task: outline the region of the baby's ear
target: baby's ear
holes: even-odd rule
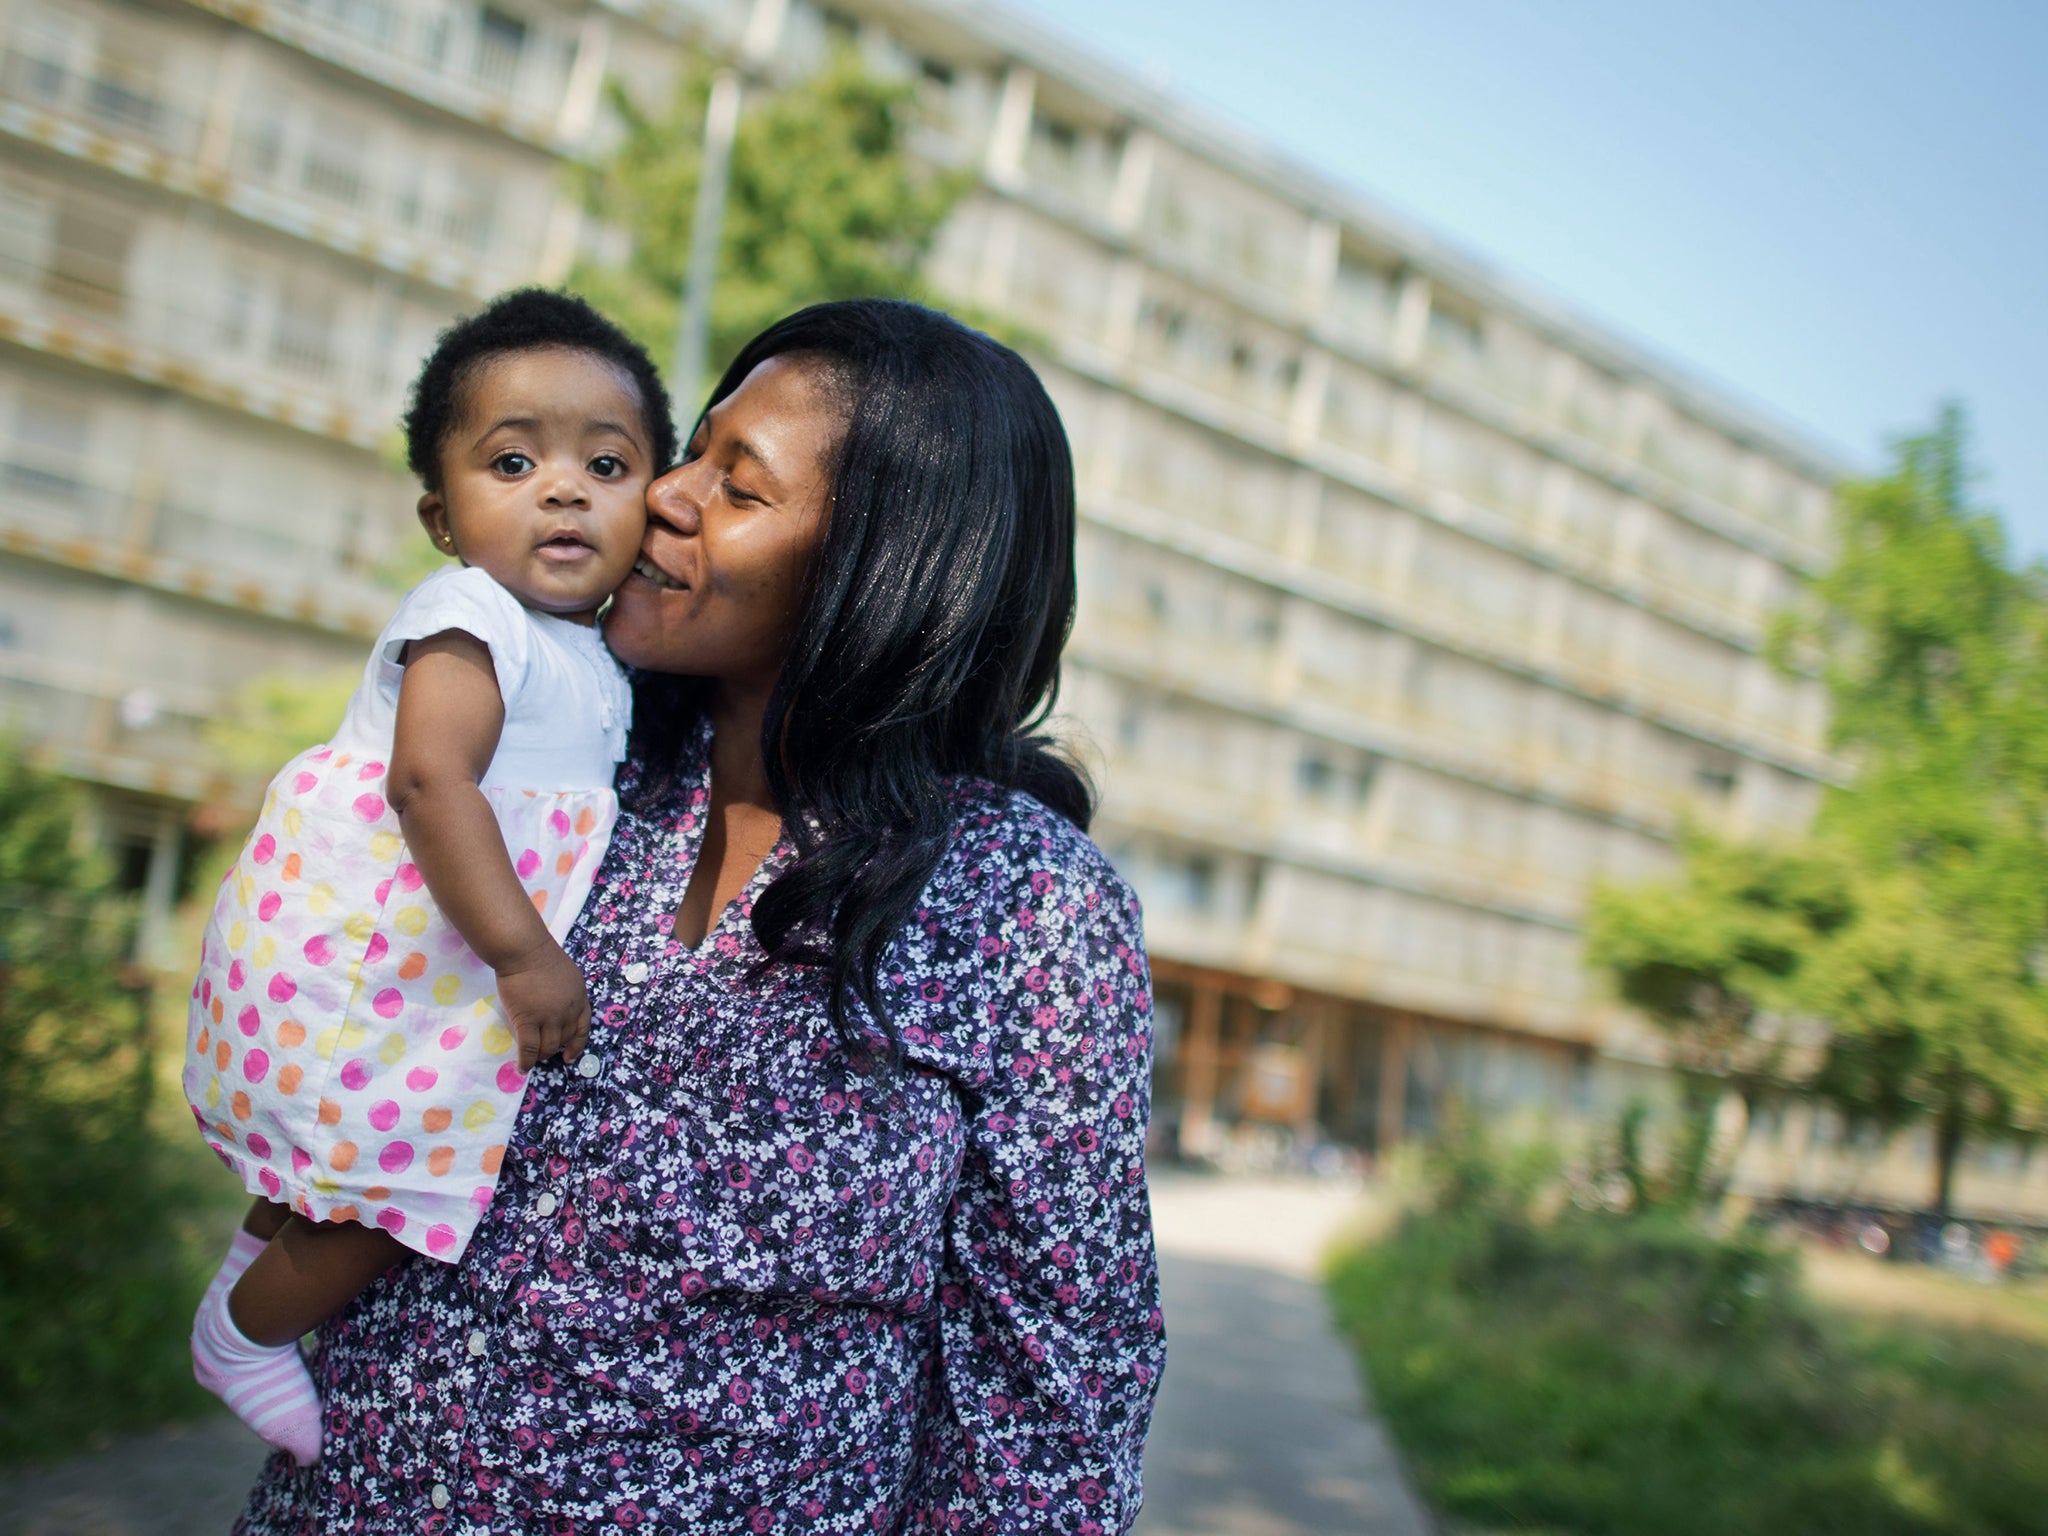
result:
[[[419,519],[437,549],[446,555],[459,556],[448,517],[445,499],[440,492],[430,491],[420,497],[416,508]]]

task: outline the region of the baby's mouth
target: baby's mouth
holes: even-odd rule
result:
[[[688,590],[686,584],[671,577],[650,562],[646,556],[642,555],[634,563],[633,572],[659,588],[666,590],[679,591]]]
[[[537,550],[544,558],[559,561],[567,561],[579,559],[595,552],[590,544],[572,531],[562,531],[538,543]]]

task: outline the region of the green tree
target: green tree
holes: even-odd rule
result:
[[[1620,1129],[1620,1162],[1639,1204],[1689,1204],[1714,1194],[1718,1182],[1711,1164],[1717,1111],[1724,1092],[1739,1091],[1747,1103],[1784,1082],[1796,1068],[1786,1019],[1812,955],[1846,923],[1852,910],[1845,868],[1824,849],[1800,845],[1777,848],[1746,846],[1691,828],[1682,840],[1683,866],[1669,880],[1597,889],[1589,906],[1586,933],[1588,963],[1607,973],[1620,997],[1660,1028],[1669,1042],[1679,1087],[1680,1131],[1655,1191],[1641,1149],[1642,1115],[1632,1112]]]
[[[1809,588],[1810,607],[1789,626],[1784,641],[1818,649],[1832,709],[1834,746],[1856,766],[1853,784],[1826,795],[1816,831],[1856,866],[1857,916],[1809,970],[1809,1004],[1832,1025],[1833,1039],[1817,1088],[1890,1124],[1922,1112],[1935,1122],[1935,1209],[1950,1208],[1956,1160],[1970,1135],[2002,1130],[2048,1105],[2048,682],[2048,579],[2012,561],[1999,520],[1972,504],[1964,419],[1949,406],[1929,433],[1899,441],[1892,473],[1840,489],[1836,563]]]
[[[813,79],[750,101],[735,136],[713,307],[709,367],[715,376],[752,334],[808,303],[853,296],[916,297],[922,292],[920,268],[941,223],[969,184],[967,178],[922,164],[906,148],[917,110],[914,83],[879,79],[845,48]],[[611,96],[623,130],[614,153],[583,176],[587,208],[630,241],[630,254],[619,264],[579,264],[569,283],[619,322],[663,362],[670,356],[687,261],[709,77],[700,71],[687,75],[665,110],[647,111],[621,89]]]
[[[74,783],[28,765],[10,745],[0,745],[0,1149],[0,1457],[0,1461],[62,1453],[94,1434],[191,1410],[201,1399],[191,1381],[184,1341],[196,1288],[186,1270],[177,1222],[187,1202],[175,1192],[150,1127],[154,1069],[142,984],[127,962],[134,913],[114,888],[107,861],[84,849],[78,833],[82,795]]]

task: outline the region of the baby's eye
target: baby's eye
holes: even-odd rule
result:
[[[491,462],[494,469],[509,475],[521,475],[534,467],[534,461],[522,452],[514,450],[507,450],[494,458]]]
[[[617,455],[608,453],[599,455],[591,461],[590,468],[592,472],[604,478],[615,478],[625,475],[628,467],[623,459]]]

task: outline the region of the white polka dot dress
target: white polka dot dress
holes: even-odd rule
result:
[[[593,628],[529,612],[481,570],[441,571],[410,593],[379,640],[335,740],[295,757],[271,782],[258,822],[219,889],[192,992],[184,1085],[203,1134],[249,1189],[320,1221],[353,1220],[382,1227],[412,1249],[444,1260],[459,1257],[495,1188],[507,1135],[524,1090],[511,1031],[497,1003],[495,977],[441,914],[410,855],[384,788],[405,642],[453,629],[489,645],[507,715],[498,750],[482,783],[516,874],[557,939],[567,932],[587,896],[619,811],[611,777],[623,752],[631,700],[625,679]]]

